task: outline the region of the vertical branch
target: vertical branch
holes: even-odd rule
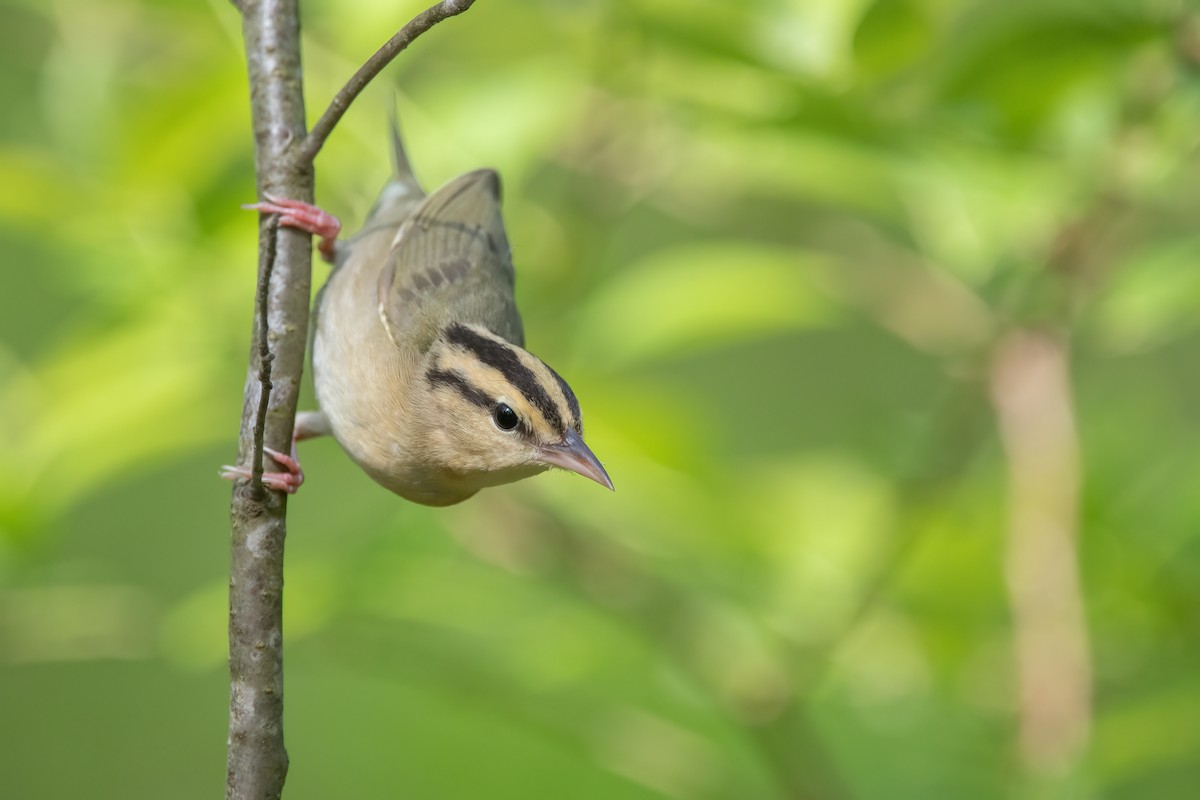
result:
[[[238,463],[251,462],[252,481],[236,483],[231,504],[231,561],[229,625],[230,705],[226,800],[272,800],[281,796],[289,764],[283,738],[283,572],[286,529],[286,495],[265,490],[262,483],[264,443],[287,452],[292,437],[307,337],[311,278],[311,241],[309,234],[278,226],[276,219],[260,219],[259,277],[255,311],[256,326],[244,394]],[[402,29],[354,76],[322,118],[317,136],[306,137],[300,46],[299,0],[234,0],[242,15],[255,145],[256,182],[260,198],[266,194],[312,202],[314,184],[312,160],[348,106],[374,76],[406,46],[439,21],[468,9],[475,0],[441,0]]]
[[[259,800],[280,797],[288,766],[283,739],[282,594],[286,504],[283,494],[264,490],[260,480],[236,483],[231,504],[231,563],[229,631],[231,692],[226,797]],[[260,476],[263,441],[286,452],[291,438],[306,343],[310,289],[311,240],[307,234],[276,226],[272,219],[260,222],[260,291],[256,299],[256,325],[244,395],[238,464],[252,460],[255,476]],[[244,0],[238,5],[242,13],[255,145],[255,162],[258,191],[311,201],[314,179],[310,166],[295,167],[289,151],[305,136],[297,0]]]
[[[270,217],[267,223],[268,229],[260,237],[259,271],[255,302],[256,306],[258,363],[259,400],[255,416],[252,437],[252,481],[258,491],[262,489],[263,460],[266,423],[273,383],[271,379],[273,355],[270,350],[269,292],[276,254],[278,225],[276,217]]]
[[[1019,329],[1002,342],[991,368],[991,394],[1008,463],[1009,511],[1006,575],[1013,617],[1018,686],[1019,746],[1023,763],[1034,776],[1052,777],[1066,772],[1081,754],[1089,736],[1091,717],[1091,678],[1089,645],[1078,564],[1077,512],[1080,487],[1078,443],[1072,406],[1067,346],[1059,336]]]

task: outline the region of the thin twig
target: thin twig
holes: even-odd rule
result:
[[[323,114],[305,138],[295,155],[298,164],[305,165],[311,164],[334,128],[354,100],[389,63],[412,42],[439,22],[462,13],[472,6],[475,0],[442,0],[416,16],[393,36],[370,57],[336,94]]]
[[[271,376],[274,355],[270,350],[269,311],[269,288],[275,260],[278,225],[278,215],[270,215],[266,229],[260,236],[260,260],[257,291],[259,356],[259,373],[260,393],[253,433],[252,484],[256,491],[262,491],[262,483],[265,427],[272,385]]]

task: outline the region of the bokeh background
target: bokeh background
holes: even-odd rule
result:
[[[590,0],[480,3],[415,43],[355,105],[318,160],[317,200],[355,229],[388,173],[387,119],[395,96],[418,175],[431,187],[482,164],[499,168],[530,346],[571,380],[583,402],[590,443],[611,470],[617,493],[562,473],[487,492],[459,507],[434,511],[402,502],[361,475],[330,440],[301,446],[309,482],[291,502],[286,581],[288,798],[383,797],[430,799],[1193,798],[1200,781],[1200,330],[1200,81],[1200,17],[1179,0]],[[227,699],[225,639],[229,488],[215,474],[234,455],[249,340],[256,249],[251,144],[238,18],[228,2],[5,0],[0,42],[0,794],[7,798],[203,798],[222,792]],[[424,4],[408,0],[302,3],[310,121],[362,59]]]

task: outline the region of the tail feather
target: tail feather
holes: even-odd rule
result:
[[[416,179],[405,149],[399,127],[398,119],[393,115],[391,121],[391,127],[393,151],[394,180],[415,186],[420,189],[419,185]]]
[[[426,195],[415,177],[404,147],[396,118],[393,113],[391,125],[393,157],[393,175],[380,193],[368,216],[368,225],[387,224],[399,224]]]

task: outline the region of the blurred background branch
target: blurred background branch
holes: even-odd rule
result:
[[[1078,566],[1079,457],[1070,387],[1068,355],[1063,341],[1045,333],[1016,331],[1001,345],[992,372],[992,390],[1003,444],[1009,463],[1009,529],[1005,568],[1011,603],[1017,666],[1020,758],[1034,775],[1056,777],[1069,773],[1086,748],[1091,726],[1091,663]]]

